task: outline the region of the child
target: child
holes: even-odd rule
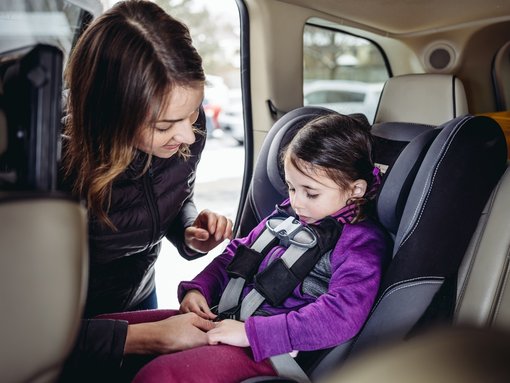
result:
[[[318,229],[326,221],[338,222],[331,252],[323,249],[311,271],[282,302],[274,306],[265,301],[243,322],[233,319],[220,320],[207,334],[210,345],[223,344],[251,348],[254,362],[246,349],[227,347],[207,346],[159,357],[144,367],[134,381],[183,381],[204,381],[233,382],[263,374],[275,375],[266,358],[296,350],[315,350],[332,347],[348,340],[357,334],[369,314],[378,290],[383,262],[389,248],[386,234],[371,217],[371,207],[379,180],[371,158],[372,143],[368,122],[360,117],[331,114],[314,119],[303,127],[290,142],[283,155],[284,174],[290,197],[279,206],[279,210],[295,216],[303,226],[312,230],[321,240],[328,235]],[[226,271],[238,248],[251,246],[266,227],[269,217],[264,220],[246,237],[233,240],[222,253],[191,281],[179,284],[180,312],[193,312],[204,318],[216,319],[210,307],[217,304],[230,279]],[[278,245],[270,249],[258,268],[260,273],[285,252],[285,247]],[[242,293],[243,298],[253,289],[253,280],[245,284]],[[269,281],[275,283],[283,282],[283,278]]]

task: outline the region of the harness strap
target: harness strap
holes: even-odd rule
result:
[[[237,306],[244,286],[247,278],[246,279],[246,274],[243,276],[231,277],[221,297],[218,306],[218,313],[223,313]],[[268,230],[264,230],[255,241],[252,245],[250,249],[260,254],[261,256],[257,258],[256,262],[251,262],[252,273],[254,274],[269,249],[275,246],[278,239],[274,236],[272,232]],[[235,266],[241,264],[240,258],[237,253],[227,270],[231,276],[234,272]],[[287,224],[281,227],[275,227],[281,230],[289,229]]]
[[[294,289],[300,283],[300,279],[291,271],[292,267],[301,256],[309,250],[308,248],[299,247],[295,245],[291,245],[280,258],[271,263],[269,266],[255,277],[255,287],[241,302],[240,320],[244,321],[255,312],[258,307],[267,299],[271,305],[276,306],[280,304]],[[275,285],[275,281],[280,282]]]
[[[342,226],[334,219],[326,220],[317,228],[313,230],[304,226],[291,215],[282,221],[281,217],[270,218],[266,223],[266,229],[259,236],[250,248],[238,249],[235,256],[228,269],[231,278],[221,297],[218,307],[218,313],[238,318],[243,322],[252,315],[260,306],[266,300],[275,307],[291,294],[295,287],[303,280],[323,254],[332,249],[342,230]],[[281,354],[268,358],[278,375],[290,378],[299,383],[311,383],[310,379],[290,354]],[[258,269],[262,260],[278,242],[287,248],[283,255],[278,259],[269,261],[269,265],[260,273],[254,275]],[[239,301],[246,281],[254,277],[254,289],[249,292],[239,305]],[[321,238],[321,234],[329,234]]]
[[[270,362],[277,373],[279,377],[280,376],[292,379],[294,381],[300,383],[311,383],[310,379],[299,365],[292,356],[286,353],[286,354],[275,355],[269,358]]]

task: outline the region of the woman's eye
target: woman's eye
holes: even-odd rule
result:
[[[166,132],[171,129],[171,125],[166,125],[168,126],[155,126],[156,133],[157,132],[163,133]]]
[[[318,194],[311,194],[307,193],[306,195],[308,199],[314,199],[318,197]]]

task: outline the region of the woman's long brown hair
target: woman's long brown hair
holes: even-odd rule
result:
[[[129,0],[118,3],[89,26],[77,42],[66,67],[65,80],[69,88],[68,111],[64,132],[68,139],[64,143],[63,160],[65,176],[71,178],[73,193],[86,201],[89,212],[111,228],[115,228],[108,215],[112,185],[116,177],[126,170],[136,154],[135,146],[141,130],[155,122],[173,87],[178,86],[190,87],[203,86],[205,79],[201,58],[193,46],[187,27],[167,14],[157,5],[148,1]]]

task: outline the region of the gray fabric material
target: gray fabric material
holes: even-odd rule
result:
[[[312,270],[304,280],[302,286],[302,291],[303,293],[317,298],[328,291],[329,280],[331,279],[331,274],[330,251],[322,256]]]

